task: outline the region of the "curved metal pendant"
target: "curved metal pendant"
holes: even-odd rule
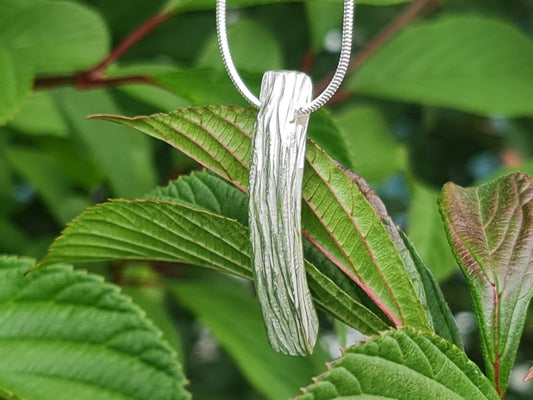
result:
[[[302,183],[307,129],[309,114],[298,115],[297,111],[311,100],[312,94],[312,84],[310,78],[304,73],[289,71],[270,71],[264,73],[260,96],[261,105],[256,122],[250,178],[250,205],[249,214],[255,282],[270,344],[276,351],[293,355],[304,355],[312,353],[318,330],[318,320],[307,284],[304,265],[301,230],[301,209]]]

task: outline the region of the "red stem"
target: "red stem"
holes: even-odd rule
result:
[[[34,85],[34,89],[37,90],[47,89],[64,85],[74,85],[80,89],[87,89],[101,87],[112,87],[130,83],[156,84],[149,76],[132,76],[117,78],[89,78],[83,73],[81,73],[73,76],[59,77],[50,77],[37,79]]]
[[[312,70],[313,64],[315,60],[315,55],[314,53],[310,48],[304,55],[302,59],[300,67],[300,71],[307,73],[308,73]]]
[[[501,365],[500,344],[499,331],[500,309],[500,296],[497,289],[496,285],[493,285],[494,307],[494,338],[495,360],[493,366],[495,387],[498,394],[503,399],[505,393],[501,385]]]
[[[129,35],[113,48],[109,55],[94,67],[87,71],[83,71],[71,76],[48,77],[36,79],[34,86],[35,89],[42,89],[54,87],[62,85],[73,84],[82,89],[87,89],[95,87],[107,87],[116,86],[128,83],[143,83],[154,84],[154,82],[149,76],[132,76],[117,78],[106,78],[105,73],[106,69],[137,43],[157,27],[174,15],[173,12],[160,13],[156,14],[144,22],[133,31]]]
[[[170,18],[174,14],[170,13],[157,13],[143,23],[132,32],[114,48],[110,54],[96,66],[89,71],[86,72],[87,75],[93,77],[102,77],[105,70],[138,42],[146,36],[157,27]]]

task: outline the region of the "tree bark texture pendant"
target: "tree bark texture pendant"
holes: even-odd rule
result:
[[[309,114],[299,114],[299,109],[310,102],[312,95],[312,82],[305,73],[290,71],[267,71],[263,77],[260,96],[261,104],[256,122],[250,178],[250,198],[249,219],[256,289],[260,303],[270,344],[277,351],[292,355],[306,355],[312,353],[318,330],[318,320],[307,284],[304,265],[301,230],[301,210],[302,184],[305,156],[306,136]]]

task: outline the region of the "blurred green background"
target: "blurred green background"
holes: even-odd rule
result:
[[[197,168],[194,163],[165,144],[118,125],[84,118],[93,113],[111,113],[132,116],[166,111],[195,104],[245,104],[227,79],[217,50],[212,6],[202,7],[200,2],[125,0],[20,1],[0,0],[0,252],[41,258],[66,224],[88,207],[111,198],[138,198],[154,187]],[[466,337],[467,353],[482,366],[482,362],[468,291],[447,244],[435,200],[445,181],[472,186],[514,169],[533,172],[533,0],[448,0],[416,21],[361,66],[345,83],[345,95],[311,120],[310,136],[342,163],[364,177],[383,199],[396,223],[405,229],[437,277]],[[211,272],[192,270],[183,265],[154,264],[149,266],[132,264],[84,266],[107,275],[144,307],[181,354],[194,396],[200,399],[263,399],[236,364],[197,320],[178,295],[169,295],[168,284],[200,277],[216,281],[222,278]],[[262,72],[268,69],[307,69],[316,83],[335,67],[338,55],[342,1],[312,1],[305,3],[278,3],[242,8],[230,11],[230,41],[236,62],[250,86],[257,91]],[[149,76],[159,85],[134,83],[79,89],[65,78],[94,67],[118,43],[137,27],[170,3],[175,14],[134,46],[106,71],[108,77]],[[405,3],[386,6],[357,5],[354,53],[361,51],[405,7]],[[530,313],[507,399],[532,399],[533,385],[520,383],[533,361],[533,313]],[[325,320],[325,331],[335,328]]]

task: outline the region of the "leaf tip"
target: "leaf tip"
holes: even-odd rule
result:
[[[91,114],[86,117],[86,119],[91,120],[106,120],[110,121],[123,120],[132,119],[132,118],[124,116],[111,114]]]

